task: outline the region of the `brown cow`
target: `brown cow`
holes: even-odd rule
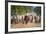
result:
[[[26,16],[28,15],[26,15],[24,19],[26,22],[27,25],[28,21],[32,22],[33,20],[33,16],[31,15]]]
[[[26,15],[24,18],[24,20],[26,23],[27,24],[29,20],[29,17]]]

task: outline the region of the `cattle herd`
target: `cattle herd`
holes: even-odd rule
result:
[[[41,23],[41,16],[37,16],[27,15],[29,16],[25,15],[26,16],[22,16],[20,20],[18,17],[14,16],[13,16],[11,20],[11,25],[13,23],[18,24],[16,23],[20,23],[24,24],[25,23],[26,24],[30,22],[31,23]]]

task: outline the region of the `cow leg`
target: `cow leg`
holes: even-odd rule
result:
[[[30,20],[30,22],[31,24],[33,20]]]
[[[27,25],[28,21],[28,19],[26,22]]]
[[[27,23],[29,21],[26,21],[26,25]]]
[[[23,23],[24,25],[24,20]]]
[[[39,20],[39,24],[41,22],[40,18]]]
[[[37,20],[35,18],[35,23],[37,23]]]
[[[11,24],[14,23],[15,23],[13,19],[11,19]]]
[[[22,24],[24,24],[24,20],[23,19],[21,20]]]
[[[12,25],[13,21],[11,18],[11,23]]]
[[[23,25],[24,24],[24,20],[22,20]]]

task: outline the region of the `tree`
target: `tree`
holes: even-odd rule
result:
[[[26,10],[25,11],[25,7],[21,6],[16,6],[16,13],[19,15],[25,14]]]
[[[33,7],[29,6],[19,6],[11,5],[11,15],[17,15],[15,14],[19,15],[22,15],[28,13],[26,12],[31,12],[31,8]]]
[[[15,6],[13,5],[11,5],[11,16],[16,15],[15,13],[16,11],[15,10]]]
[[[36,14],[41,16],[41,7],[36,7],[35,6],[34,11]]]

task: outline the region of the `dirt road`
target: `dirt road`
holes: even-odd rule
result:
[[[40,27],[42,25],[39,23],[29,23],[25,24],[24,22],[24,24],[20,23],[16,24],[11,24],[11,28],[29,28],[36,27]]]

